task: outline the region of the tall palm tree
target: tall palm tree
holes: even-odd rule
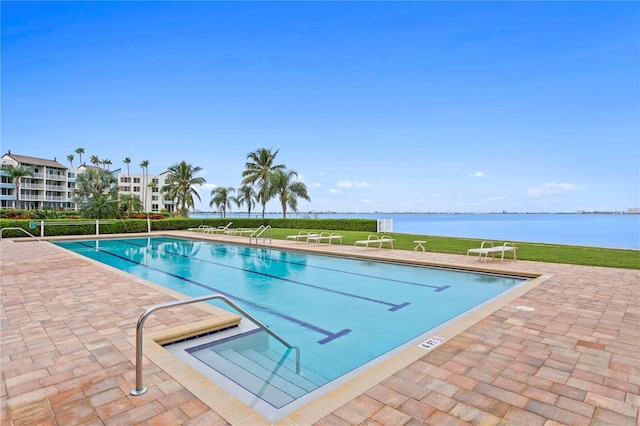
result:
[[[67,159],[70,163],[70,167],[73,168],[73,164],[74,156],[73,154],[69,154],[67,157]]]
[[[16,200],[14,207],[16,209],[18,209],[20,204],[20,181],[22,177],[34,176],[33,172],[30,170],[21,166],[15,166],[8,164],[6,164],[1,167],[9,176],[10,181],[14,184],[15,188],[15,192]]]
[[[213,206],[215,204],[218,209],[221,213],[223,218],[227,217],[226,216],[226,212],[227,208],[231,209],[231,201],[234,199],[231,197],[231,193],[235,192],[235,189],[231,187],[223,188],[225,187],[217,187],[211,191],[212,200],[210,201],[209,206]]]
[[[128,157],[124,157],[126,158],[122,161],[126,164],[127,168],[127,172],[129,187],[129,195],[132,195],[132,186],[130,174],[130,167],[131,159]]]
[[[248,215],[249,219],[253,208],[256,204],[256,193],[251,185],[244,185],[238,189],[238,197],[231,197],[232,201],[240,208],[243,204],[247,204]]]
[[[272,195],[277,195],[282,206],[283,218],[286,219],[286,211],[288,205],[293,212],[297,212],[297,199],[300,198],[310,201],[305,183],[294,179],[299,175],[294,171],[289,171],[277,170],[270,174],[270,181],[269,190]]]
[[[109,166],[112,164],[111,160],[108,159],[104,159],[100,162],[104,165],[102,166],[106,166],[106,169],[109,170]]]
[[[203,177],[196,177],[195,175],[202,170],[201,167],[193,166],[183,161],[169,167],[167,171],[167,175],[165,179],[166,185],[162,187],[161,191],[167,194],[168,197],[173,200],[179,205],[178,214],[184,217],[188,217],[188,208],[194,206],[194,195],[200,201],[200,196],[194,188],[195,185],[201,185],[207,182]]]
[[[148,172],[149,160],[143,160],[140,164],[141,169],[142,167],[143,177],[143,185],[142,192],[144,211],[147,212],[147,208],[146,204],[147,198],[147,183],[146,183],[148,176]]]
[[[82,153],[83,155],[85,151],[84,148],[77,148],[75,151],[75,153],[79,155],[79,159],[80,165],[81,165],[85,164],[82,162]]]
[[[282,164],[273,165],[279,150],[274,151],[273,153],[271,149],[261,148],[247,155],[246,170],[242,172],[243,179],[242,184],[257,184],[259,187],[260,201],[262,205],[262,218],[264,218],[267,201],[270,199],[268,190],[269,180],[269,174],[276,170],[284,169],[286,165]]]
[[[90,161],[94,166],[98,166],[99,163],[100,165],[100,160],[98,156],[96,155],[94,155],[90,157]]]

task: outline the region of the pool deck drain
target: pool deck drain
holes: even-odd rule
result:
[[[468,269],[485,266],[496,271],[513,271],[545,277],[545,281],[496,310],[478,311],[437,347],[427,351],[417,347],[398,355],[381,366],[356,378],[357,384],[348,383],[274,423],[281,424],[354,425],[365,423],[374,425],[437,424],[596,424],[638,425],[640,389],[640,271],[521,261],[478,265],[477,260],[461,256],[387,249],[366,250],[344,245],[312,245],[274,240],[271,247],[319,250],[346,256],[365,255],[382,259],[450,265]],[[156,363],[145,356],[144,375],[148,393],[137,397],[127,394],[135,381],[135,324],[140,314],[149,306],[182,297],[150,282],[140,283],[133,277],[43,242],[3,239],[0,243],[1,323],[0,362],[1,377],[0,424],[194,424],[210,425],[271,423],[231,396],[202,382],[199,389],[186,388],[174,377],[185,373],[178,363],[166,368],[167,360]],[[162,332],[178,324],[203,320],[215,312],[204,306],[166,311],[147,320],[146,333]],[[248,237],[216,237],[231,242],[248,242]],[[161,235],[194,236],[185,232],[170,232]],[[521,306],[531,307],[535,311],[519,310]]]

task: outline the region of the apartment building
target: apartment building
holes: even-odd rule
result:
[[[173,201],[166,198],[161,192],[161,188],[166,184],[165,180],[166,172],[158,175],[150,175],[146,176],[142,174],[131,173],[129,174],[118,171],[117,175],[118,179],[118,189],[120,194],[130,194],[135,196],[142,201],[145,211],[154,212],[158,212],[162,211],[171,212],[175,212],[175,206]]]
[[[55,159],[51,160],[14,154],[10,151],[1,157],[1,164],[25,168],[31,171],[33,176],[20,177],[19,188],[19,194],[16,190],[16,186],[5,171],[0,171],[0,207],[5,208],[28,209],[66,209],[73,208],[73,201],[71,196],[68,177],[69,169]]]
[[[13,208],[27,210],[55,209],[60,210],[78,210],[73,198],[73,192],[76,187],[76,177],[90,169],[98,167],[89,165],[82,165],[77,168],[69,168],[58,162],[55,158],[52,160],[14,154],[9,151],[0,158],[0,164],[22,167],[31,171],[34,175],[21,177],[18,184],[19,194],[6,171],[0,169],[0,208]],[[132,194],[142,200],[145,211],[154,212],[166,211],[171,212],[175,211],[174,202],[165,198],[161,193],[161,189],[165,184],[165,173],[157,175],[128,174],[117,170],[112,172],[118,181],[119,194]]]

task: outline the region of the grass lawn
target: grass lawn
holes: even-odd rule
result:
[[[520,260],[524,260],[557,263],[632,269],[640,269],[640,250],[599,248],[593,247],[519,242],[514,242],[518,249],[516,257]],[[427,240],[425,247],[428,252],[434,252],[466,255],[467,249],[480,247],[482,240],[465,238],[433,236],[413,234],[389,233],[388,235],[395,239],[394,249],[413,250],[416,245],[415,240]],[[365,240],[373,233],[366,232],[334,231],[344,236],[343,244],[353,245],[356,240]],[[284,239],[289,235],[299,234],[300,229],[272,228],[272,239]],[[304,231],[320,233],[322,231],[309,229]],[[500,244],[504,241],[494,241],[494,244]],[[321,230],[325,232],[331,231]]]

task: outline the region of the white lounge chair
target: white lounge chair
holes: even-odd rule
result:
[[[205,232],[210,233],[214,233],[221,234],[226,232],[232,224],[234,222],[230,222],[225,226],[219,226],[215,228],[213,227],[208,227],[210,228],[204,231]]]
[[[320,234],[315,233],[311,233],[307,231],[299,231],[299,233],[294,235],[288,235],[285,240],[302,241],[307,241],[309,237],[311,237],[319,235]]]
[[[254,231],[255,233],[255,229],[248,228],[244,228],[240,227],[241,228],[236,228],[228,229],[224,231],[224,234],[229,235],[236,235],[240,236],[247,235],[251,235]]]
[[[383,247],[381,246],[385,243],[389,244],[391,249],[393,249],[393,242],[396,240],[387,236],[378,237],[377,235],[369,235],[367,240],[359,240],[354,243],[354,246],[358,246],[361,245],[367,248],[371,245],[377,245],[379,249]]]
[[[206,232],[209,228],[213,228],[211,226],[207,225],[201,225],[196,228],[188,228],[188,231],[197,232]]]
[[[517,259],[517,248],[514,244],[510,242],[506,242],[499,246],[494,246],[493,242],[483,241],[480,248],[470,249],[467,252],[467,257],[470,254],[478,254],[478,260],[480,261],[484,255],[485,263],[490,253],[493,259],[496,253],[501,253],[501,262],[505,261],[504,260],[504,256],[505,252],[509,252],[513,253],[513,260],[516,261]]]
[[[307,243],[314,242],[317,244],[319,244],[325,240],[328,244],[331,244],[333,240],[337,240],[342,244],[343,235],[336,233],[332,233],[322,232],[318,235],[311,235],[307,237]]]

